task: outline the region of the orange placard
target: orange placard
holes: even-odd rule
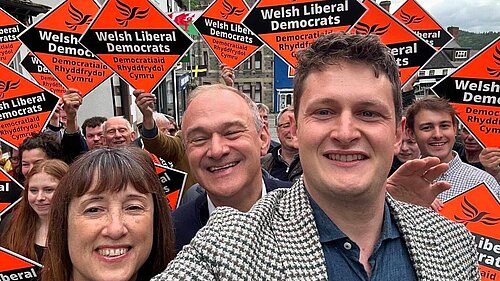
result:
[[[40,276],[40,270],[43,266],[36,262],[20,255],[7,249],[0,247],[0,280],[39,280]]]
[[[27,28],[15,18],[8,13],[0,7],[0,62],[4,63],[8,65],[14,57],[18,51],[22,44],[20,40],[16,37]]]
[[[61,98],[66,91],[66,88],[55,78],[44,64],[36,57],[32,53],[28,53],[25,57],[21,62],[21,64],[26,70],[34,79],[39,85]]]
[[[396,10],[393,15],[413,31],[437,50],[438,50],[444,46],[453,39],[452,35],[437,22],[416,0],[408,0]]]
[[[14,179],[9,175],[2,169],[0,169],[0,218],[19,202],[21,199],[23,187]]]
[[[67,0],[62,2],[50,11],[42,18],[27,29],[19,37],[21,40],[32,52],[50,71],[59,81],[65,88],[74,88],[79,89],[82,95],[85,96],[111,76],[113,71],[96,58],[92,53],[84,48],[78,41],[81,36],[99,10],[99,6],[92,0]]]
[[[188,50],[193,43],[191,39],[184,31],[180,29],[161,11],[147,0],[109,0],[102,8],[96,18],[82,37],[80,41],[84,46],[98,57],[134,88],[151,92],[157,86]]]
[[[358,21],[366,11],[366,7],[362,4],[355,0],[334,1],[330,0],[300,0],[288,1],[282,0],[278,1],[264,0],[257,1],[242,23],[255,34],[273,50],[275,54],[281,58],[291,66],[296,67],[297,63],[296,55],[298,50],[306,48],[316,39],[322,35],[340,31],[346,31]]]
[[[474,235],[479,254],[479,262],[482,280],[497,280],[500,276],[500,201],[484,183],[483,183],[451,199],[444,204],[441,214],[454,221],[464,224],[470,232]]]
[[[180,204],[184,190],[185,182],[187,178],[187,173],[182,171],[165,166],[157,164],[155,164],[155,168],[158,175],[170,207],[172,211],[176,209]]]
[[[4,64],[0,62],[0,140],[17,149],[24,139],[34,133],[40,133],[47,123],[51,114],[55,109],[59,99],[56,95],[47,91],[24,77],[8,67]]]
[[[220,62],[230,67],[235,68],[252,55],[262,46],[262,42],[247,28],[240,23],[249,11],[247,4],[242,0],[215,0],[194,23],[194,25]]]
[[[454,72],[444,78],[430,89],[436,94],[448,100],[453,105],[457,112],[457,116],[468,129],[476,138],[483,147],[500,147],[500,37],[499,37],[463,64]]]
[[[379,36],[381,41],[389,47],[397,62],[400,69],[400,78],[402,87],[421,67],[425,65],[436,52],[434,48],[411,31],[408,27],[401,23],[386,11],[375,3],[370,0],[366,0],[362,2],[368,9],[368,11],[353,28],[351,31],[360,34],[374,34]]]

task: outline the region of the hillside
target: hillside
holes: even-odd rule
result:
[[[458,40],[457,40],[459,45],[463,47],[469,47],[473,49],[474,50],[479,50],[481,49],[495,39],[500,36],[500,32],[485,32],[479,33],[469,32],[464,30],[460,30],[460,34]]]

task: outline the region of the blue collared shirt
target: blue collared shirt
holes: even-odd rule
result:
[[[360,250],[356,243],[349,239],[329,218],[313,199],[309,196],[315,220],[319,233],[320,241],[325,258],[328,277],[329,280],[340,280],[344,281],[357,280],[403,280],[408,281],[417,280],[416,274],[411,262],[407,248],[395,222],[392,218],[387,204],[385,202],[383,223],[381,237],[374,247],[374,251],[368,260],[372,268],[372,272],[369,278],[363,266],[359,261]]]

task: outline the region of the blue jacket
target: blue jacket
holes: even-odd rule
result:
[[[183,246],[189,244],[192,239],[201,228],[206,225],[209,217],[207,195],[206,197],[206,192],[204,192],[194,200],[182,205],[172,213],[176,243],[176,251],[179,252]],[[286,181],[282,181],[273,177],[266,171],[262,169],[263,179],[268,193],[278,188],[290,188],[293,183]],[[197,188],[196,184],[190,188]]]

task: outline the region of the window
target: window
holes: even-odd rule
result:
[[[256,52],[254,56],[255,64],[255,69],[257,70],[261,70],[262,68],[262,55],[261,51],[257,51],[259,52]]]
[[[251,83],[244,83],[243,86],[242,92],[249,96],[250,98],[252,93],[251,89],[252,91]]]
[[[209,58],[208,51],[203,51],[203,65],[206,65],[208,68],[209,62]]]
[[[429,70],[429,76],[431,76],[435,75],[435,70]]]
[[[418,76],[425,76],[425,72],[426,71],[423,70],[419,71]]]
[[[254,100],[256,102],[262,102],[262,89],[261,82],[257,82],[255,85],[255,89]]]
[[[467,52],[468,51],[464,50],[457,51],[459,50],[455,51],[455,59],[467,59]]]
[[[244,67],[245,70],[249,70],[252,69],[252,57],[248,57],[250,58],[246,58],[248,59],[243,63]]]
[[[447,75],[448,73],[448,69],[443,69],[442,75]]]

